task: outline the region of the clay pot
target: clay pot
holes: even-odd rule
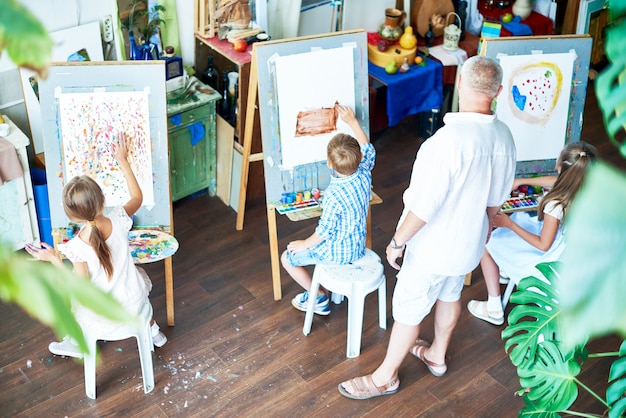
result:
[[[406,17],[406,12],[398,9],[392,8],[387,8],[385,11],[385,22],[379,26],[378,31],[379,36],[383,39],[394,42],[398,40],[402,36],[403,32],[403,24]]]

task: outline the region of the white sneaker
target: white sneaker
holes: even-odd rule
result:
[[[151,326],[151,332],[154,346],[158,347],[162,347],[167,342],[167,338],[164,334],[164,333],[160,331],[160,328],[156,322],[154,322]]]
[[[48,347],[49,351],[53,354],[61,356],[64,356],[76,358],[83,358],[84,354],[73,340],[69,336],[65,336],[61,342],[51,342]]]

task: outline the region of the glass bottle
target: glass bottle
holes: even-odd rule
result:
[[[222,73],[222,81],[223,85],[222,87],[223,91],[221,103],[221,115],[224,119],[229,120],[229,109],[228,92],[229,82],[228,71],[225,69]]]
[[[155,45],[148,42],[146,42],[142,45],[141,50],[141,59],[146,60],[153,60],[152,49],[153,51],[153,45]]]
[[[235,124],[236,119],[235,118],[235,108],[237,100],[236,91],[236,87],[238,83],[238,78],[239,74],[236,72],[228,72],[228,96],[229,108],[228,120],[232,123],[230,124]]]
[[[238,82],[235,86],[235,90],[234,94],[235,98],[234,102],[233,121],[234,126],[237,127],[238,125],[238,117],[239,119],[238,110],[238,104],[239,90],[239,86]]]
[[[202,74],[202,81],[213,89],[217,89],[218,83],[218,72],[214,65],[214,59],[212,55],[209,55],[207,59],[207,67]]]
[[[139,60],[141,54],[139,48],[136,43],[133,31],[129,31],[129,59],[132,60]]]
[[[425,33],[424,37],[426,42],[426,46],[429,47],[431,47],[433,43],[435,36],[434,37],[433,27],[432,23],[429,23],[429,28],[427,32]]]

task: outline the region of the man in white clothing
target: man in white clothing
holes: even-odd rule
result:
[[[459,80],[459,113],[447,113],[444,118],[445,126],[421,146],[414,163],[410,184],[403,196],[404,210],[395,233],[386,250],[387,259],[391,266],[400,271],[393,296],[393,316],[395,321],[384,361],[371,375],[358,377],[339,384],[339,391],[345,396],[355,399],[363,399],[396,393],[399,388],[398,370],[403,360],[409,352],[422,361],[433,375],[442,376],[447,372],[446,353],[461,310],[460,299],[465,275],[478,265],[496,213],[509,195],[514,178],[516,165],[516,150],[510,130],[491,110],[492,101],[501,91],[502,69],[495,60],[482,56],[475,56],[466,61],[462,68]],[[421,323],[435,305],[434,338],[432,344],[418,338]],[[398,259],[404,255],[402,267],[398,266]]]

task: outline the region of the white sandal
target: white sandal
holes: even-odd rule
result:
[[[502,325],[504,322],[504,314],[503,310],[493,311],[488,311],[487,302],[483,301],[471,300],[468,304],[468,309],[471,314],[476,317],[482,320],[486,321],[495,325]]]

